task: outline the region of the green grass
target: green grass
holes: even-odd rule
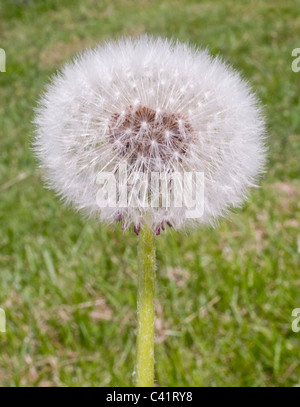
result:
[[[209,47],[213,54],[220,53],[250,80],[264,104],[269,126],[269,165],[260,189],[252,191],[249,202],[228,220],[222,221],[217,229],[202,229],[186,233],[172,232],[157,238],[158,268],[156,314],[156,383],[160,386],[300,386],[300,335],[291,331],[292,310],[300,306],[300,217],[299,213],[300,191],[300,75],[291,71],[291,50],[300,46],[299,0],[216,1],[134,0],[74,1],[58,0],[2,1],[0,6],[1,46],[7,53],[7,73],[0,73],[1,98],[0,171],[0,307],[6,310],[7,333],[0,333],[0,384],[10,386],[131,386],[135,352],[136,298],[136,237],[131,233],[85,221],[61,203],[52,192],[45,190],[31,150],[33,107],[48,77],[66,60],[84,48],[110,38],[147,32],[176,38]]]

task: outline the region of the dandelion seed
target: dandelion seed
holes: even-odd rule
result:
[[[100,208],[96,203],[97,185],[94,180],[98,172],[105,171],[116,173],[120,164],[126,164],[129,176],[134,170],[148,174],[152,171],[196,171],[204,173],[205,200],[202,218],[189,220],[186,216],[187,207],[177,208],[169,207],[166,214],[162,207],[150,208],[154,231],[165,218],[177,229],[202,223],[214,224],[218,217],[226,215],[230,209],[241,205],[246,196],[248,188],[255,185],[258,176],[263,171],[265,158],[264,135],[264,121],[256,98],[246,82],[234,71],[217,58],[213,59],[206,51],[199,51],[179,43],[144,36],[138,39],[126,39],[104,45],[84,53],[62,69],[48,87],[37,108],[35,149],[49,183],[66,201],[75,207],[108,223],[114,222],[121,208]],[[124,222],[138,226],[145,216],[145,207],[123,208],[122,215]]]

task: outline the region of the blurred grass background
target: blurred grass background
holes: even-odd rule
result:
[[[252,83],[264,105],[268,119],[270,148],[268,170],[260,189],[253,190],[249,202],[229,220],[222,221],[216,230],[206,229],[185,233],[168,232],[157,239],[158,264],[156,314],[156,384],[162,386],[300,386],[300,335],[291,331],[292,310],[300,306],[300,232],[299,228],[300,174],[300,73],[291,72],[291,50],[300,46],[300,4],[298,0],[249,1],[103,0],[40,0],[24,1],[1,0],[0,11],[1,37],[0,47],[6,50],[7,62],[6,73],[0,73],[1,98],[0,109],[1,130],[0,198],[0,307],[6,309],[7,333],[0,333],[0,385],[5,386],[131,386],[135,352],[136,262],[136,238],[134,234],[83,221],[79,216],[59,202],[52,192],[45,190],[31,150],[33,107],[49,76],[65,61],[84,48],[114,37],[147,33],[173,37],[208,47],[213,54],[220,53]]]

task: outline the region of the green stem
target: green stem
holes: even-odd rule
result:
[[[152,387],[154,378],[154,300],[155,278],[155,237],[153,232],[149,226],[144,223],[141,227],[139,238],[138,253],[139,266],[138,275],[138,289],[137,312],[137,349],[136,372],[136,387]]]

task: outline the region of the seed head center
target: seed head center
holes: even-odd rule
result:
[[[108,130],[108,136],[110,142],[121,157],[125,157],[133,165],[138,159],[160,160],[164,163],[170,160],[182,160],[192,143],[194,136],[193,130],[189,122],[179,114],[172,113],[143,106],[134,107],[131,105],[120,114],[115,113],[111,118]]]

